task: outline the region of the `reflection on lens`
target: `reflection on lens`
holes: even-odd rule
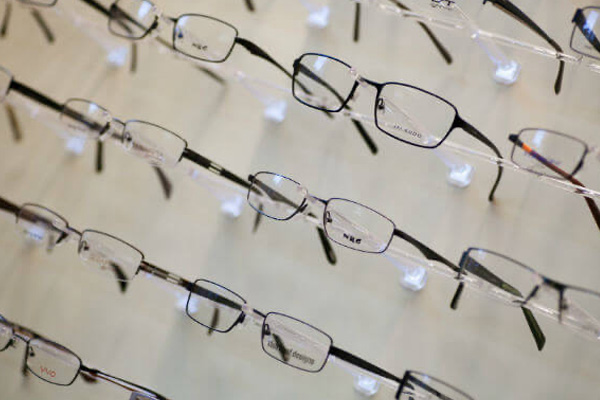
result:
[[[238,321],[243,312],[241,307],[246,303],[244,299],[233,292],[215,283],[204,280],[197,280],[190,292],[186,308],[186,312],[193,320],[210,329],[210,331],[225,332],[231,329]]]
[[[274,219],[281,220],[285,220],[291,218],[304,204],[307,194],[306,189],[296,182],[284,176],[268,172],[262,172],[255,175],[250,189],[248,193],[248,202],[254,209],[262,214]]]
[[[300,101],[305,104],[316,108],[333,112],[340,110],[350,94],[355,81],[353,77],[350,73],[350,67],[346,64],[338,60],[323,55],[305,54],[295,65],[293,85],[293,94]]]
[[[158,17],[154,6],[151,2],[144,0],[118,0],[111,6],[110,13],[109,28],[113,34],[131,39],[139,39],[145,36],[153,27]]]

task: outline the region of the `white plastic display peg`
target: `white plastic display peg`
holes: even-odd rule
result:
[[[323,29],[327,26],[329,22],[330,10],[328,6],[324,6],[311,12],[310,13],[307,19],[307,24],[311,27],[319,29]]]
[[[287,110],[287,102],[283,100],[276,100],[278,101],[273,101],[269,104],[265,105],[264,112],[264,117],[268,120],[277,123],[281,123],[285,118]]]
[[[465,164],[456,165],[450,168],[447,178],[448,182],[453,186],[460,188],[466,187],[471,183],[475,169],[472,165],[464,163]]]
[[[510,60],[509,62],[496,65],[496,69],[494,75],[494,80],[501,84],[507,85],[511,85],[516,82],[519,76],[521,70],[521,66],[515,60]]]
[[[415,291],[420,291],[425,287],[427,280],[428,275],[426,270],[422,267],[418,267],[416,268],[407,268],[400,280],[400,284],[404,287],[410,290]]]
[[[83,152],[86,142],[86,138],[82,136],[68,136],[65,140],[65,146],[66,150],[72,154],[79,155]]]
[[[356,374],[354,378],[354,389],[359,393],[367,397],[371,397],[377,393],[380,387],[380,382],[373,378],[364,375]]]
[[[245,203],[245,199],[241,196],[236,195],[227,199],[223,199],[221,203],[221,211],[226,215],[232,218],[238,218],[241,214]]]

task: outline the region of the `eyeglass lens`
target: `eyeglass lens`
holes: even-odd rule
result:
[[[38,377],[46,381],[54,384],[66,386],[71,384],[76,378],[79,373],[81,362],[77,356],[65,348],[42,339],[31,339],[27,345],[26,364],[29,370]]]
[[[219,332],[227,332],[238,322],[240,317],[243,313],[241,307],[245,304],[245,300],[233,292],[217,284],[203,280],[197,280],[194,285],[193,291],[190,291],[186,308],[187,315],[198,323],[212,330]]]
[[[582,26],[575,26],[572,34],[571,43],[572,49],[581,53],[600,60],[600,7],[587,7],[580,10],[584,20]]]
[[[177,20],[174,27],[173,38],[174,48],[183,53],[194,58],[212,62],[220,62],[225,60],[229,55],[234,45],[237,34],[237,30],[232,26],[216,19],[210,17],[198,15],[182,15]]]
[[[373,253],[379,253],[385,251],[392,237],[395,227],[392,221],[373,210],[358,203],[343,199],[330,199],[325,209],[324,222],[325,231],[330,239],[339,244],[356,250]]]
[[[576,171],[586,151],[586,147],[584,143],[576,139],[566,135],[555,132],[542,129],[524,129],[519,134],[519,139],[527,146],[567,173],[572,174]],[[563,177],[544,165],[519,146],[514,146],[511,157],[513,162],[519,166],[538,174],[560,179],[565,179]]]
[[[145,0],[117,0],[111,7],[110,11],[109,28],[114,34],[131,39],[139,39],[145,36],[152,28],[158,16],[155,10],[154,4]]]
[[[253,181],[252,185],[248,192],[248,202],[255,210],[271,218],[279,220],[285,220],[291,218],[300,208],[304,203],[306,198],[307,192],[300,184],[284,176],[267,172],[262,172],[255,175]]]
[[[90,101],[77,99],[73,99],[66,102],[64,105],[59,118],[71,134],[78,136],[86,136],[93,139],[97,139],[107,131],[113,118],[107,110]]]

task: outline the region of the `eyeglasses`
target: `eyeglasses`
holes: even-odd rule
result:
[[[414,372],[407,372],[402,379],[346,351],[334,346],[330,336],[309,324],[284,314],[272,312],[265,314],[248,306],[243,298],[225,287],[204,279],[198,279],[193,283],[146,261],[142,252],[126,242],[109,234],[93,230],[78,231],[69,226],[64,218],[40,205],[26,204],[20,207],[0,197],[0,208],[16,215],[18,225],[26,236],[35,243],[45,244],[49,250],[72,239],[77,240],[79,257],[92,269],[117,279],[123,293],[127,288],[128,282],[142,272],[183,288],[189,292],[186,308],[187,315],[196,322],[209,328],[209,332],[229,332],[238,324],[242,323],[246,317],[260,324],[263,350],[270,356],[288,365],[307,372],[319,372],[330,359],[340,361],[351,368],[374,375],[398,389],[395,397],[423,390],[427,393],[434,393],[431,384],[438,390],[442,388],[451,393],[459,393],[462,399],[472,399],[468,396],[439,380]],[[407,376],[422,381],[423,385],[415,385]]]
[[[489,250],[477,248],[468,248],[461,257],[459,275],[467,279],[460,283],[454,298],[452,308],[456,309],[464,285],[471,286],[477,290],[481,290],[493,298],[508,305],[520,307],[524,310],[530,310],[551,318],[583,335],[589,339],[600,340],[600,293],[562,283],[551,279],[539,273],[533,269],[507,256]]]
[[[572,50],[584,56],[590,57],[600,61],[600,7],[589,6],[577,10],[572,20],[574,26],[570,42],[570,46]]]
[[[103,142],[110,138],[119,142],[126,151],[148,162],[157,173],[166,196],[169,197],[172,185],[160,167],[174,168],[183,158],[199,166],[234,183],[244,189],[250,186],[248,182],[216,163],[188,148],[186,141],[174,133],[153,123],[136,120],[130,120],[123,122],[115,118],[104,108],[88,100],[78,99],[73,99],[61,104],[41,93],[15,80],[9,72],[0,67],[0,102],[4,100],[8,93],[12,90],[59,113],[59,119],[70,133],[77,136],[83,136],[97,141],[97,170],[102,170],[102,150]]]
[[[62,345],[48,340],[31,330],[7,320],[0,315],[0,352],[5,350],[15,345],[15,341],[19,340],[26,344],[25,354],[22,370],[24,374],[31,373],[45,382],[60,386],[71,386],[80,375],[87,382],[94,383],[100,379],[113,384],[134,393],[141,393],[149,399],[160,400],[168,400],[167,398],[151,390],[117,377],[108,374],[100,370],[85,366],[80,358],[74,353]]]
[[[452,57],[450,53],[437,37],[425,23],[418,21],[418,24],[429,38],[447,64],[452,64]],[[353,37],[355,43],[359,41],[360,24],[361,2],[362,0],[353,0],[355,3],[355,9]],[[391,0],[387,1],[377,0],[373,0],[380,4],[389,3],[406,12],[411,12],[411,9],[398,0]],[[439,4],[441,0],[432,0]]]
[[[294,76],[292,90],[294,97],[303,104],[313,108],[330,112],[340,112],[352,98],[359,86],[374,87],[376,91],[374,110],[374,120],[377,128],[388,136],[405,143],[422,148],[437,148],[455,128],[460,128],[488,147],[501,159],[501,154],[495,145],[485,136],[474,127],[460,117],[455,106],[439,96],[411,85],[395,82],[379,83],[362,77],[349,65],[342,61],[333,57],[316,53],[306,53],[294,61]],[[499,164],[496,180],[489,194],[489,201],[493,200],[494,193],[500,181],[503,169]],[[301,85],[309,90],[311,94],[297,88]]]
[[[320,372],[329,360],[337,359],[379,377],[398,384],[395,399],[410,399],[421,395],[425,398],[451,399],[472,399],[467,394],[437,379],[421,373],[407,371],[402,379],[348,352],[333,345],[333,340],[329,335],[315,327],[290,316],[276,312],[263,313],[246,305],[246,301],[236,293],[216,283],[201,279],[196,281],[189,295],[186,310],[189,317],[212,332],[227,333],[247,318],[251,318],[261,325],[261,345],[266,354],[280,362],[300,370],[313,373]]]
[[[260,172],[248,178],[253,183],[248,195],[248,202],[259,214],[278,220],[288,220],[298,214],[309,212],[310,207],[319,204],[323,207],[322,225],[327,238],[338,244],[351,249],[367,253],[383,253],[387,251],[393,238],[397,237],[406,241],[418,250],[426,259],[438,262],[444,265],[444,269],[433,269],[443,275],[461,281],[466,277],[460,273],[460,268],[429,247],[396,227],[393,221],[376,211],[359,203],[350,200],[339,198],[333,198],[325,200],[312,195],[299,183],[287,177],[269,172]],[[524,309],[525,317],[540,351],[545,342],[542,331],[534,317],[529,310]],[[492,280],[486,287],[490,287],[496,281]],[[480,278],[485,280],[486,276]]]
[[[522,129],[518,134],[509,134],[509,140],[514,144],[511,154],[511,160],[519,166],[535,174],[568,181],[585,189],[585,186],[573,176],[579,172],[584,165],[584,161],[588,155],[597,153],[600,158],[600,149],[590,148],[584,141],[569,135],[545,129],[533,128]],[[583,197],[599,229],[600,229],[600,210],[593,198]]]
[[[489,2],[499,9],[517,20],[541,37],[553,48],[561,54],[563,51],[560,45],[554,40],[528,16],[510,1],[508,0],[483,0],[484,5]],[[554,90],[556,94],[559,94],[561,90],[564,70],[565,61],[559,58],[559,68],[554,86]]]

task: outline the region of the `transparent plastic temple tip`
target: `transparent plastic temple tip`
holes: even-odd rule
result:
[[[354,375],[354,389],[362,395],[367,397],[371,397],[377,393],[380,387],[380,382],[370,377],[359,374]]]

